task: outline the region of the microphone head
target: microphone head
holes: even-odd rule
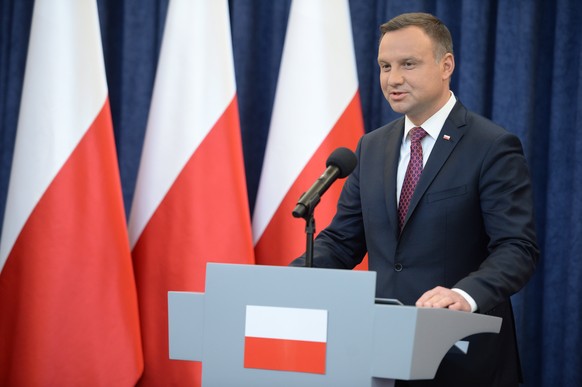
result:
[[[357,164],[357,159],[354,153],[350,149],[343,147],[339,147],[332,152],[328,158],[326,162],[326,167],[333,166],[337,167],[339,171],[339,175],[338,178],[344,178],[348,176],[355,168]]]

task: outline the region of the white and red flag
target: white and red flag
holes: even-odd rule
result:
[[[299,198],[324,171],[327,157],[338,147],[346,147],[355,150],[358,139],[364,134],[348,1],[328,0],[293,0],[291,7],[270,128],[253,218],[253,233],[256,261],[261,264],[286,265],[305,251],[306,244],[304,221],[293,218],[291,214]],[[328,225],[334,215],[343,179],[330,187],[315,210],[316,225],[318,230]]]
[[[172,0],[169,5],[145,139],[130,218],[129,230],[138,289],[145,367],[140,386],[200,385],[200,363],[169,360],[167,291],[204,291],[206,262],[254,263],[253,247],[243,159],[232,50],[228,5],[226,0]]]
[[[34,9],[12,167],[0,247],[0,386],[134,386],[143,369],[136,295],[109,104],[97,8],[95,0],[64,1],[36,0]]]
[[[246,305],[245,324],[244,367],[273,370],[325,374],[326,369],[327,335],[328,315],[326,310],[315,309]]]

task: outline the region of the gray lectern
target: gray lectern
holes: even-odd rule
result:
[[[169,343],[170,359],[202,361],[202,386],[392,386],[395,379],[432,379],[444,355],[459,340],[472,334],[488,332],[499,333],[502,319],[496,317],[446,310],[379,304],[375,303],[375,272],[305,268],[222,264],[207,264],[205,293],[169,292]]]

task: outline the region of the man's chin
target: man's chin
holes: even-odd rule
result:
[[[392,110],[396,113],[397,113],[405,115],[408,111],[407,106],[401,102],[397,102],[389,100],[388,101],[390,106]]]

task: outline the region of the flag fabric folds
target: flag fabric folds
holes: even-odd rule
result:
[[[145,367],[140,386],[181,385],[200,385],[200,363],[169,360],[167,306],[167,291],[204,291],[206,262],[216,262],[253,264],[254,258],[235,82],[229,14],[227,1],[172,0],[169,5],[135,194],[130,215],[129,230],[138,291]]]
[[[0,385],[7,386],[134,386],[143,369],[136,295],[111,118],[96,2],[92,0],[67,1],[37,0],[34,7],[16,141],[0,247]]]
[[[360,136],[364,133],[359,94],[348,1],[326,0],[293,0],[291,7],[270,128],[253,218],[253,233],[256,261],[261,264],[286,265],[305,251],[305,222],[290,215],[299,198],[324,171],[327,157],[338,147],[343,146],[354,150]],[[315,210],[316,226],[318,230],[326,226],[333,217],[343,182],[341,179],[330,187]]]

